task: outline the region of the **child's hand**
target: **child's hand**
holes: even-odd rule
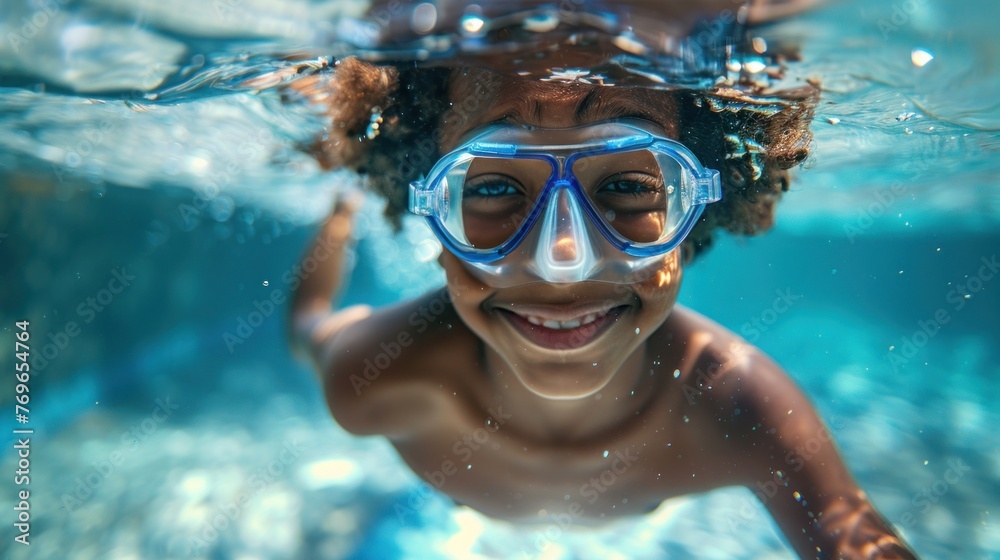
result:
[[[353,216],[363,204],[364,200],[362,193],[352,191],[338,193],[335,198],[333,206],[324,226],[321,235],[331,241],[339,244],[348,239],[352,232],[351,221]]]
[[[331,212],[331,216],[343,216],[350,217],[359,210],[364,203],[364,198],[362,193],[353,190],[337,194]]]

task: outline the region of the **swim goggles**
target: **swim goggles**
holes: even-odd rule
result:
[[[409,184],[409,211],[427,217],[429,225],[447,249],[463,260],[474,275],[493,287],[506,287],[535,282],[566,283],[586,281],[633,283],[644,280],[663,265],[663,255],[677,247],[694,227],[706,204],[721,200],[721,185],[718,171],[704,168],[693,153],[681,143],[664,137],[662,129],[650,122],[637,119],[622,119],[569,128],[551,129],[495,124],[478,129],[458,148],[442,157],[425,178]]]

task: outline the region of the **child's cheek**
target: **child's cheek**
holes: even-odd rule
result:
[[[472,301],[476,307],[491,293],[492,289],[470,273],[457,257],[444,250],[439,258],[439,263],[445,271],[448,290],[452,299],[457,305]]]
[[[449,296],[456,311],[467,325],[481,336],[485,321],[485,317],[480,313],[482,303],[494,290],[469,273],[468,271],[454,255],[444,251],[439,258],[439,262],[445,271]]]
[[[635,286],[636,292],[642,302],[644,311],[658,316],[659,321],[665,319],[675,304],[682,278],[682,268],[680,262],[680,250],[675,250],[665,256],[664,265],[651,277]]]

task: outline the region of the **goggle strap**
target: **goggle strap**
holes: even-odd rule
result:
[[[701,175],[696,177],[697,188],[694,194],[694,204],[707,204],[721,200],[722,194],[722,189],[720,175],[717,170],[705,169]]]
[[[409,210],[416,215],[427,216],[432,216],[436,214],[436,207],[434,194],[434,190],[426,188],[423,179],[411,182],[409,186]]]

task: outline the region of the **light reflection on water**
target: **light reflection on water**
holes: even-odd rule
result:
[[[221,172],[217,165],[197,166],[197,161],[232,163],[223,188],[241,200],[262,192],[273,193],[276,180],[290,196],[269,198],[279,211],[284,201],[310,195],[306,185],[325,182],[316,166],[294,148],[319,131],[323,123],[306,107],[282,104],[272,90],[257,95],[241,86],[247,79],[282,67],[284,55],[302,60],[346,49],[333,41],[336,16],[360,14],[360,3],[292,3],[240,2],[239,9],[217,0],[210,10],[194,3],[166,11],[153,4],[107,0],[79,9],[69,4],[49,16],[29,2],[13,4],[14,17],[4,19],[3,32],[23,39],[0,44],[0,64],[13,88],[0,90],[0,143],[4,148],[0,169],[53,168],[96,184],[102,182],[139,187],[174,186],[202,188]],[[809,78],[821,79],[825,92],[814,126],[816,149],[804,174],[802,194],[793,192],[782,205],[781,220],[790,227],[810,231],[851,215],[876,187],[902,180],[913,192],[896,207],[929,227],[938,218],[962,213],[964,227],[983,228],[1000,220],[997,170],[990,155],[997,149],[1000,126],[1000,84],[993,63],[1000,49],[976,16],[976,2],[954,7],[925,0],[906,3],[833,2],[811,13],[759,29],[769,45],[801,44],[804,62],[790,64],[784,85],[794,86]],[[935,187],[954,180],[960,174],[962,189],[943,197]],[[925,49],[935,57],[920,68],[912,62],[913,49]],[[114,127],[115,141],[104,141],[100,127]],[[932,161],[934,165],[914,169],[919,161]],[[913,117],[901,122],[896,116],[911,113]],[[24,27],[33,18],[43,26]],[[143,25],[123,25],[132,17]],[[819,204],[826,211],[816,220]]]

